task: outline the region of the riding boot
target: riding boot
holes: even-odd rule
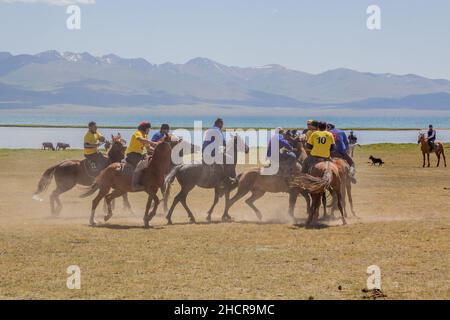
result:
[[[145,161],[144,162],[143,160],[139,162],[134,171],[132,177],[132,182],[131,184],[132,188],[132,192],[144,191],[144,186],[140,184],[142,174],[146,166]]]

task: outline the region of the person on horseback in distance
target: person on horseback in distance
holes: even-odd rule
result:
[[[103,165],[107,163],[107,158],[103,154],[99,152],[98,147],[107,140],[102,136],[100,132],[98,132],[96,122],[92,121],[88,125],[88,130],[84,137],[84,157],[88,160],[92,170],[97,171],[101,169]]]
[[[302,173],[308,173],[310,169],[318,162],[323,161],[328,161],[330,158],[331,152],[335,147],[335,142],[333,134],[327,131],[326,132],[327,124],[324,122],[318,122],[318,131],[314,131],[308,139],[306,147],[310,150],[310,154],[308,156],[305,160],[302,169]]]
[[[132,180],[132,188],[133,192],[139,191],[143,190],[143,186],[140,183],[140,178],[145,167],[145,163],[140,161],[145,159],[145,150],[151,154],[156,144],[155,142],[148,140],[148,136],[151,126],[150,122],[141,122],[136,131],[132,136],[129,144],[126,150],[126,160],[134,169]]]
[[[435,131],[432,124],[430,124],[427,133],[427,141],[431,151],[435,150],[434,149],[434,142],[436,139],[436,129]]]

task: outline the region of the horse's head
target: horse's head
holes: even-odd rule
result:
[[[425,133],[423,131],[419,131],[418,136],[418,143],[421,143],[425,138]]]
[[[109,143],[108,153],[108,157],[114,162],[117,162],[123,159],[124,157],[125,152],[126,148],[126,142],[121,136],[119,132],[118,135],[111,135],[111,142],[107,142]]]

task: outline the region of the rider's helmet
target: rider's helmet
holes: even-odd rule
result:
[[[431,124],[429,124],[429,129],[433,129],[433,125]]]

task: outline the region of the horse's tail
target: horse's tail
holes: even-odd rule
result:
[[[174,167],[173,167],[166,177],[164,183],[164,192],[163,196],[164,202],[164,207],[165,211],[167,211],[168,197],[169,199],[171,186],[178,172],[181,167],[181,165],[179,165]]]
[[[88,189],[86,192],[78,196],[81,198],[85,198],[88,197],[93,194],[99,189],[99,186],[95,181]]]
[[[325,191],[330,188],[332,181],[333,177],[333,173],[329,168],[329,163],[327,163],[327,167],[322,177],[317,177],[307,174],[303,174],[294,178],[290,185],[295,187],[299,187],[307,190],[311,193],[320,193]]]
[[[42,175],[40,180],[39,180],[37,189],[34,194],[33,193],[32,199],[38,201],[42,201],[42,198],[39,197],[39,195],[47,190],[49,185],[50,185],[52,179],[57,168],[60,164],[57,164],[47,169]]]

